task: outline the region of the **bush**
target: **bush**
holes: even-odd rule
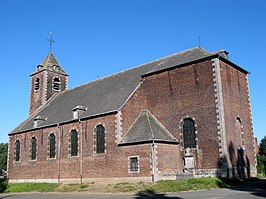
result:
[[[6,179],[4,178],[0,178],[0,193],[4,192],[6,190],[8,183]]]
[[[257,164],[258,174],[259,174],[263,176],[265,175],[265,170],[264,163],[266,160],[266,156],[264,155],[259,155],[257,156],[257,160],[258,166]]]

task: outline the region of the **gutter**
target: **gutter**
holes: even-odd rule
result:
[[[136,145],[146,144],[155,143],[168,144],[172,144],[177,145],[180,143],[178,142],[165,140],[161,140],[151,139],[150,140],[136,141],[135,142],[121,143],[118,144],[117,147],[121,147],[125,146]]]
[[[61,140],[62,126],[61,127],[58,123],[57,125],[59,134],[58,137],[58,183],[60,183],[60,160],[61,156],[60,158],[61,154]]]
[[[82,184],[83,174],[83,124],[81,120],[79,118],[80,128],[80,184]]]

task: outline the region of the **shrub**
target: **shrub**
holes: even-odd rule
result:
[[[0,178],[0,193],[4,192],[6,190],[8,183],[6,179],[4,178]]]

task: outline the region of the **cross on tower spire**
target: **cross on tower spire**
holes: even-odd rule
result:
[[[50,39],[48,39],[48,40],[50,44],[50,52],[52,52],[52,43],[56,42],[55,41],[54,39],[53,41],[52,34],[54,33],[50,32]]]
[[[198,40],[198,44],[200,48],[201,46],[201,39],[199,35]]]

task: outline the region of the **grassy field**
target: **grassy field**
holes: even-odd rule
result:
[[[8,184],[7,189],[6,188],[5,192],[53,192],[58,186],[59,188],[59,184],[49,183],[16,183],[12,184]]]
[[[228,187],[238,185],[244,183],[248,181],[236,180],[232,180],[216,178],[212,178],[203,178],[184,180],[171,180],[161,181],[154,183],[146,183],[142,182],[134,183],[124,182],[113,184],[101,184],[95,183],[73,184],[63,184],[41,183],[19,183],[9,184],[4,192],[98,192],[107,193],[130,192],[143,192],[154,193],[175,192],[195,190],[200,190],[218,188]],[[255,180],[254,178],[250,180]]]

